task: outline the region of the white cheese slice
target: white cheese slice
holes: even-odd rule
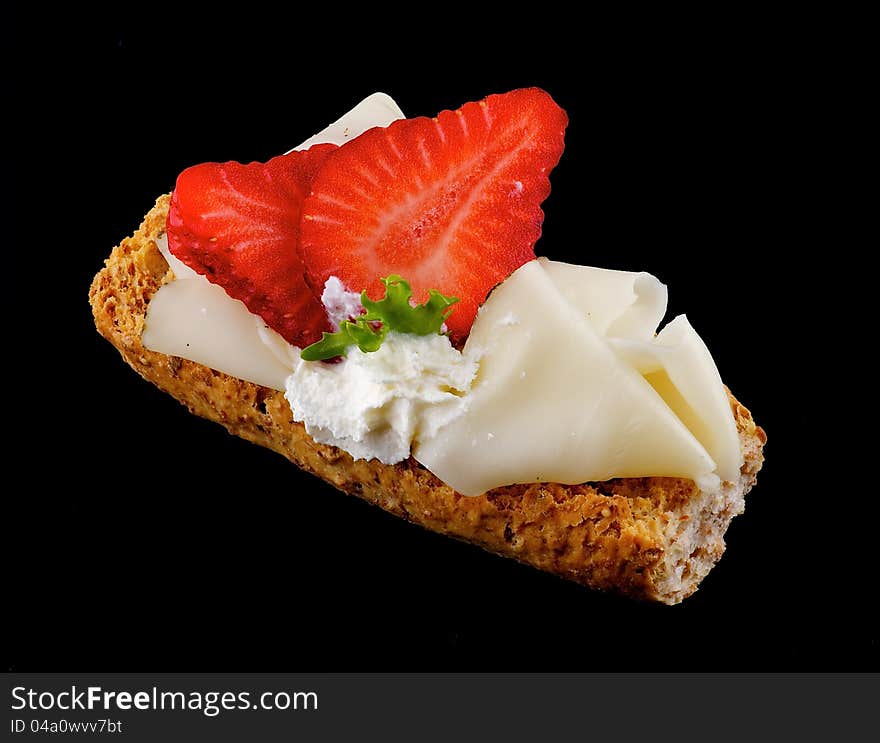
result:
[[[265,327],[263,320],[249,312],[243,303],[229,297],[223,289],[197,275],[196,278],[177,279],[163,286],[150,300],[142,341],[146,348],[171,355],[189,359],[239,378],[272,388],[284,390],[286,377],[292,372],[293,362],[285,363],[261,337],[258,326],[267,334],[274,336],[280,344],[288,345],[278,334]]]
[[[667,287],[650,273],[612,270],[551,261],[546,258],[538,258],[540,263],[557,289],[567,301],[575,307],[600,335],[625,337],[649,340],[653,338],[657,328],[666,313],[667,303]]]
[[[158,241],[159,247],[175,274],[175,280],[161,287],[149,303],[142,340],[145,347],[151,350],[188,359],[239,378],[279,390],[285,390],[285,378],[293,371],[298,353],[276,333],[267,328],[261,319],[247,310],[245,306],[171,255],[164,237]],[[296,148],[303,149],[314,144],[328,142],[341,144],[376,126],[385,126],[404,115],[387,94],[375,93],[365,99],[337,121]]]
[[[742,463],[742,453],[735,423],[720,375],[708,348],[684,316],[677,317],[655,336],[656,331],[667,310],[667,287],[651,274],[619,271],[567,264],[540,258],[540,262],[562,295],[577,308],[598,333],[607,337],[620,357],[638,369],[715,460],[722,480],[735,481]]]
[[[378,127],[386,127],[395,120],[406,118],[394,100],[385,93],[377,92],[364,99],[351,110],[319,133],[311,137],[294,149],[299,150],[307,149],[315,144],[330,143],[342,145],[371,128]]]
[[[630,339],[614,338],[609,340],[618,355],[639,370],[675,413],[707,450],[717,464],[717,474],[725,481],[735,481],[742,465],[743,457],[740,441],[727,394],[712,356],[705,344],[683,314],[669,323],[655,338],[648,342]]]
[[[585,317],[583,305],[571,301],[551,277],[558,269],[547,270],[547,262],[531,261],[498,286],[479,312],[464,351],[480,358],[479,372],[466,401],[466,412],[415,447],[414,458],[462,494],[475,495],[505,484],[550,481],[571,484],[619,477],[672,476],[698,479],[712,474],[716,467],[714,460],[653,387],[632,365],[625,363]],[[639,303],[630,277],[630,303],[618,303],[619,312],[604,313],[601,322],[610,326]]]
[[[167,241],[164,233],[157,242],[158,248],[168,263],[174,274],[175,280],[192,279],[197,279],[204,283],[210,283],[201,275],[186,265],[170,252]]]

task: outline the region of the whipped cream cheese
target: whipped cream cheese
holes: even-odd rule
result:
[[[364,309],[359,294],[347,290],[342,282],[336,276],[330,276],[325,283],[324,289],[322,293],[321,300],[334,331],[338,331],[341,322],[354,319],[363,313]]]
[[[447,424],[463,413],[467,393],[477,372],[476,362],[453,348],[447,336],[402,334],[391,331],[377,352],[365,353],[355,346],[350,348],[346,357],[338,364],[302,360],[287,381],[285,397],[290,404],[295,421],[304,423],[307,431],[316,441],[342,448],[356,458],[368,459],[375,458],[388,465],[409,458],[412,443],[431,439],[439,428]]]

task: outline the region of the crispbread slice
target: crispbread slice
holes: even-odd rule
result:
[[[191,412],[224,425],[230,433],[269,448],[341,490],[360,497],[410,521],[593,588],[674,604],[692,594],[726,548],[723,537],[732,518],[744,510],[744,496],[754,484],[763,461],[764,431],[753,422],[750,412],[731,395],[730,400],[745,455],[739,481],[710,491],[701,490],[693,481],[674,478],[630,478],[577,485],[547,483],[502,487],[478,497],[461,496],[412,459],[392,466],[373,461],[355,461],[341,449],[315,442],[293,418],[283,393],[238,379],[184,359],[147,350],[140,341],[147,307],[154,292],[174,276],[154,242],[164,233],[169,195],[160,197],[137,232],[114,249],[91,285],[90,298],[96,326],[139,374],[183,403]]]

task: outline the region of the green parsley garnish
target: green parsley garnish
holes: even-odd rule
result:
[[[321,340],[302,349],[301,358],[308,361],[324,360],[345,355],[351,346],[357,345],[362,352],[374,352],[379,348],[390,330],[420,335],[440,334],[443,323],[452,311],[452,306],[459,298],[445,296],[435,290],[429,290],[429,299],[423,304],[412,306],[410,302],[412,292],[411,285],[398,275],[394,274],[381,279],[386,288],[385,297],[378,301],[371,301],[364,290],[361,294],[361,302],[366,312],[353,321],[342,321],[339,331],[332,333],[324,332]]]

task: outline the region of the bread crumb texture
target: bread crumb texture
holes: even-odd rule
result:
[[[190,361],[149,351],[140,342],[149,298],[174,275],[155,244],[164,231],[170,195],[160,197],[137,232],[114,249],[90,287],[90,300],[97,329],[139,374],[182,402],[192,413],[224,425],[230,433],[273,450],[342,491],[357,496],[411,522],[596,589],[673,604],[691,595],[725,549],[723,536],[732,518],[743,511],[745,493],[752,487],[763,462],[764,431],[754,423],[750,412],[731,395],[730,400],[745,455],[739,483],[726,483],[713,492],[701,491],[693,481],[673,478],[630,478],[576,485],[546,483],[501,487],[478,497],[461,496],[412,459],[392,466],[374,461],[355,461],[344,450],[314,442],[301,424],[295,423],[283,393],[240,380]]]

